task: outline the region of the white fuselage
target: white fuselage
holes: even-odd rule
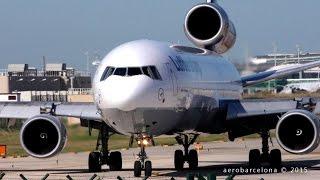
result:
[[[102,61],[97,70],[94,80],[94,93],[95,101],[100,112],[106,123],[120,133],[128,135],[135,134],[146,134],[153,136],[164,134],[192,130],[206,132],[206,128],[212,129],[210,122],[214,116],[209,115],[215,110],[219,108],[219,101],[223,99],[241,99],[242,87],[239,74],[234,65],[221,56],[205,50],[171,45],[155,41],[145,40],[138,40],[121,45],[110,52]],[[106,67],[112,73],[106,76]],[[191,51],[204,51],[202,52],[188,52]]]

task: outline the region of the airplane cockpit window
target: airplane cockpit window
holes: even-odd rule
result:
[[[149,72],[151,72],[149,68],[150,67],[145,66],[147,67],[142,67],[142,68],[144,75],[146,75],[151,78],[152,78],[151,73]]]
[[[162,80],[161,76],[156,67],[154,66],[146,66],[142,67],[128,67],[130,68],[125,67],[121,67],[117,68],[113,67],[107,67],[103,73],[101,78],[100,81],[103,81],[112,75],[125,76],[132,76],[141,75],[145,75],[155,80]]]
[[[160,75],[160,74],[155,66],[146,66],[141,68],[143,69],[142,70],[144,74],[153,79],[158,80],[162,80],[161,76]]]
[[[115,69],[114,67],[107,67],[104,72],[100,80],[101,81],[105,80],[106,79],[113,74],[113,73]]]
[[[134,68],[129,67],[128,70],[128,76],[130,76],[141,75],[142,73],[140,67],[132,67]]]
[[[159,80],[161,80],[161,78],[160,74],[155,66],[150,66],[151,71],[153,75],[154,79]]]
[[[127,68],[116,68],[115,73],[114,71],[114,75],[125,76],[126,76],[127,70]]]

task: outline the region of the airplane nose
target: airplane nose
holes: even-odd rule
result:
[[[135,109],[146,105],[145,102],[146,98],[148,98],[149,94],[153,92],[152,90],[152,81],[150,78],[141,76],[137,77],[138,76],[132,77],[128,77],[112,76],[114,77],[109,77],[103,85],[101,93],[104,98],[101,105],[105,108],[111,109],[113,108],[118,109],[124,111],[130,111]]]

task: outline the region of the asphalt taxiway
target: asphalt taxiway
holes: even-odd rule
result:
[[[231,174],[236,174],[235,179],[253,179],[258,180],[263,179],[267,180],[272,179],[282,180],[287,179],[320,179],[320,160],[318,160],[320,155],[320,148],[316,149],[313,153],[306,155],[293,155],[283,152],[284,168],[277,170],[267,167],[251,170],[247,165],[248,153],[250,149],[256,148],[260,148],[261,144],[259,139],[255,140],[251,140],[231,142],[219,142],[203,143],[203,150],[199,150],[199,169],[195,171],[185,170],[180,172],[174,171],[173,160],[174,150],[182,147],[176,146],[160,146],[147,148],[148,155],[153,165],[153,175],[149,179],[181,179],[186,179],[186,176],[193,174],[203,174],[201,175],[213,174],[217,175],[217,179],[224,179]],[[3,179],[21,179],[20,174],[29,179],[40,179],[48,173],[49,175],[47,179],[67,179],[68,174],[73,179],[77,180],[84,179],[90,179],[95,173],[88,173],[87,166],[88,152],[82,153],[65,153],[53,158],[45,159],[36,159],[31,157],[17,158],[7,157],[0,160],[0,171],[5,173]],[[144,179],[142,178],[133,178],[133,164],[135,160],[138,149],[135,148],[127,150],[121,150],[123,158],[123,171],[110,172],[105,165],[103,173],[96,173],[97,177],[94,179],[117,179],[117,175],[124,179]],[[274,147],[270,143],[270,149],[274,148],[278,148],[277,142],[273,140]]]

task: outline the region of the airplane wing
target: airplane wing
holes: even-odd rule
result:
[[[291,100],[279,100],[275,99],[269,100],[252,100],[248,99],[250,100],[230,100],[222,101],[222,106],[226,107],[227,105],[227,115],[226,119],[230,121],[245,118],[260,116],[278,114],[285,113],[290,110],[298,108],[297,107],[297,101]]]
[[[242,84],[244,87],[256,84],[269,80],[277,78],[282,77],[295,73],[308,69],[320,66],[320,61],[315,61],[313,62],[312,62],[304,64],[298,64],[293,66],[287,67],[282,68],[277,70],[269,70],[261,72],[254,74],[241,77],[241,80]]]
[[[8,118],[23,119],[27,119],[36,115],[42,114],[46,114],[50,113],[56,116],[70,117],[74,117],[82,119],[90,120],[101,121],[102,119],[97,108],[94,103],[59,103],[37,102],[19,102],[15,103],[11,102],[4,102],[0,104],[0,118]]]
[[[228,126],[229,135],[232,139],[256,133],[258,133],[263,129],[275,129],[276,125],[279,120],[281,116],[289,111],[297,109],[304,109],[312,112],[316,114],[320,114],[320,107],[319,103],[316,103],[315,99],[309,98],[304,98],[302,99],[291,100],[285,99],[256,99],[234,100],[222,100],[219,105],[225,109],[226,109],[226,122]]]

